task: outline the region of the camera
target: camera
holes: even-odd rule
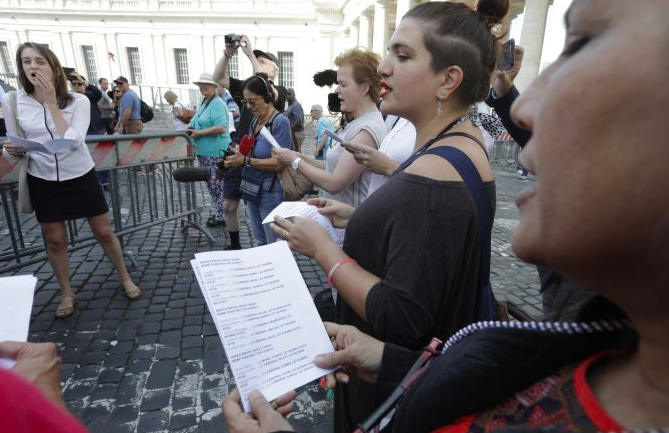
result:
[[[229,34],[224,36],[224,40],[226,44],[240,43],[242,36],[243,35],[235,34]]]
[[[337,113],[341,112],[341,101],[336,93],[329,93],[328,96],[328,110],[332,113]]]

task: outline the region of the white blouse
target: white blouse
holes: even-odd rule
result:
[[[76,178],[85,174],[93,168],[94,164],[85,141],[86,134],[90,123],[90,102],[84,94],[70,93],[74,100],[65,108],[60,110],[65,120],[70,126],[62,137],[59,136],[55,123],[52,118],[49,109],[27,94],[22,89],[17,92],[18,122],[26,135],[26,139],[42,143],[55,138],[71,139],[78,141],[79,145],[59,150],[56,154],[51,154],[39,152],[31,152],[28,167],[28,173],[39,178],[52,181],[62,181]],[[8,94],[1,99],[5,119],[14,117],[13,109],[10,105]],[[18,135],[13,121],[6,121],[7,133],[13,135]],[[11,160],[18,161],[3,149],[4,155]]]

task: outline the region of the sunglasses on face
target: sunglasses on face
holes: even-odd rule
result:
[[[257,102],[256,101],[260,99],[262,99],[262,97],[254,97],[245,100],[241,100],[242,104],[244,104],[248,106],[255,106]]]
[[[76,87],[81,86],[82,86],[86,83],[82,82],[72,82],[72,85]]]

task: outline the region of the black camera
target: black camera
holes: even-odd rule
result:
[[[240,43],[242,36],[243,35],[235,34],[229,34],[224,36],[224,40],[226,44]]]
[[[341,112],[341,101],[336,93],[329,93],[328,96],[328,110],[332,113],[337,113]]]

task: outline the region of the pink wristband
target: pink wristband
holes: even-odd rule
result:
[[[327,278],[327,282],[330,286],[330,287],[334,289],[335,288],[333,283],[332,278],[337,269],[341,266],[348,263],[356,263],[358,262],[354,259],[350,258],[345,258],[336,263],[331,269],[328,274]]]

